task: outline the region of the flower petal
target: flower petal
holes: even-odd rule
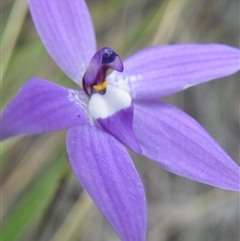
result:
[[[29,0],[29,4],[33,20],[40,36],[49,53],[63,71],[73,80],[81,86],[82,77],[90,60],[96,49],[96,47],[94,31],[90,15],[84,0],[66,0],[62,1],[56,0]]]
[[[225,152],[207,132],[193,119],[179,109],[168,104],[156,101],[134,102],[134,108],[135,112],[133,125],[135,134],[142,150],[143,154],[154,160],[164,168],[178,175],[224,189],[233,190],[240,190],[240,168]]]
[[[86,112],[84,107],[86,102],[84,99],[85,94],[80,95],[78,91],[71,90],[57,85],[48,81],[37,78],[35,78],[26,83],[21,89],[17,95],[6,107],[0,119],[2,127],[1,139],[5,139],[12,136],[23,134],[35,134],[43,132],[50,131],[72,127],[78,125],[86,124]]]
[[[239,49],[219,44],[197,45],[199,44],[184,44],[180,45],[159,46],[146,49],[137,53],[124,61],[124,73],[113,72],[108,78],[109,84],[123,89],[129,93],[133,99],[155,99],[173,94],[192,86],[218,78],[224,77],[232,74],[236,72],[240,69],[240,53]]]
[[[146,240],[146,229],[147,225],[146,208],[146,202],[144,190],[142,183],[129,155],[124,147],[113,137],[103,130],[95,126],[85,125],[86,126],[76,127],[69,130],[67,138],[67,147],[72,167],[77,177],[84,188],[94,201],[103,214],[104,214],[123,241],[142,241]]]
[[[94,119],[106,130],[121,142],[128,147],[133,151],[141,155],[141,150],[137,142],[132,129],[133,113],[133,107],[131,97],[125,91],[111,87],[109,87],[104,95],[97,93],[93,94],[89,102],[89,110]]]

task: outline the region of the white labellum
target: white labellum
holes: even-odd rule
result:
[[[89,104],[89,110],[94,119],[98,119],[101,118],[103,119],[109,117],[114,114],[123,109],[125,109],[131,106],[131,98],[129,94],[121,89],[108,86],[105,94],[102,95],[98,93],[93,94],[90,99]]]

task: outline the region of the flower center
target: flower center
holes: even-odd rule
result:
[[[106,90],[107,84],[108,84],[106,80],[101,84],[97,85],[93,85],[93,87],[97,92],[101,92],[105,90]]]
[[[107,47],[103,47],[94,54],[96,55],[93,56],[85,73],[82,80],[83,84],[83,88],[86,94],[90,96],[94,94],[95,93],[99,93],[102,95],[106,93],[107,87],[106,75],[108,70],[111,69],[118,70],[116,71],[122,72],[123,70],[123,66],[122,62],[120,58],[111,48]]]

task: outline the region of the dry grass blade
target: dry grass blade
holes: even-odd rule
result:
[[[91,209],[93,205],[92,201],[88,195],[84,192],[83,192],[73,207],[61,226],[59,228],[50,241],[59,241],[59,240],[63,241],[67,241],[72,240],[73,236],[78,232],[79,232],[79,228],[85,223],[86,223],[86,218],[88,215],[88,219],[91,211]]]
[[[59,138],[61,133],[56,133],[58,134],[53,135],[46,141],[45,137],[40,138],[35,144],[31,146],[28,152],[23,156],[22,160],[20,160],[19,165],[15,167],[14,171],[8,178],[4,184],[2,188],[2,194],[3,198],[2,203],[2,208],[1,219],[5,215],[18,196],[26,187],[33,179],[36,174],[46,163],[50,159],[46,158],[50,156],[55,152],[57,152],[61,141],[62,143],[62,138]]]
[[[11,13],[8,20],[6,28],[3,35],[1,46],[2,55],[1,60],[1,76],[0,83],[2,82],[5,72],[14,49],[16,43],[26,15],[28,8],[28,4],[27,0],[16,0],[14,3]]]
[[[174,232],[176,232],[195,221],[202,216],[227,204],[233,201],[239,201],[239,196],[235,193],[230,193],[229,195],[225,195],[225,191],[221,192],[217,189],[211,189],[211,190],[197,197],[183,206],[178,206],[173,208],[168,216],[164,219],[155,224],[151,231],[149,235],[150,236],[150,240],[154,240],[153,236],[154,237],[159,237],[159,240],[168,240],[169,236],[169,228],[170,224],[174,228]],[[223,214],[226,215],[226,213]]]
[[[187,0],[178,1],[172,0],[170,1],[169,1],[167,6],[162,17],[162,20],[159,25],[154,36],[153,35],[152,45],[161,44],[168,44],[178,25],[181,18],[180,18],[183,8],[184,10],[185,4],[189,1]]]

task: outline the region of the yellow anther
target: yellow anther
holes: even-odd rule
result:
[[[102,90],[106,89],[108,82],[105,80],[102,84],[98,85],[94,85],[93,88],[98,92],[102,91]]]

